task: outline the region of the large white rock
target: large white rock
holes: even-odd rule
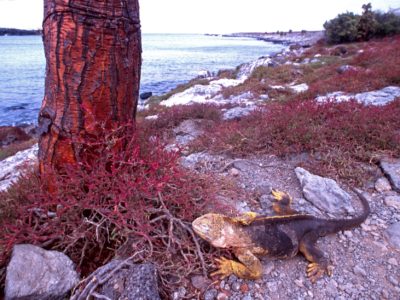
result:
[[[12,254],[11,260],[7,268],[5,287],[5,300],[27,299],[34,300],[62,299],[79,281],[79,277],[74,268],[74,264],[65,254],[55,251],[47,251],[39,247],[25,244],[26,245],[15,245]]]
[[[6,190],[11,184],[17,181],[21,173],[20,168],[23,164],[28,163],[33,163],[37,160],[38,146],[37,144],[32,147],[26,150],[19,152],[12,156],[0,161],[0,191]]]
[[[349,101],[354,98],[358,102],[365,105],[369,105],[380,106],[385,105],[393,101],[400,96],[400,87],[394,86],[389,86],[379,90],[373,91],[355,94],[346,93],[342,92],[338,92],[330,93],[324,96],[320,96],[315,99],[318,102],[323,103],[328,101],[343,102]]]
[[[165,106],[170,107],[177,105],[185,105],[195,103],[225,104],[225,102],[221,103],[218,99],[213,99],[217,94],[221,92],[223,88],[236,86],[244,82],[243,80],[229,79],[224,78],[217,80],[212,81],[207,85],[196,85],[180,93],[175,94],[168,99],[161,102],[160,104]]]
[[[336,215],[344,213],[354,213],[354,209],[351,205],[351,196],[341,188],[339,186],[333,179],[321,177],[313,174],[302,168],[298,167],[295,171],[303,190],[303,194],[306,200],[310,202],[315,206],[322,211]]]
[[[269,57],[263,57],[254,61],[241,65],[241,66],[237,75],[237,78],[243,80],[247,79],[252,73],[255,69],[261,66],[267,66],[271,67],[277,65],[277,63]]]

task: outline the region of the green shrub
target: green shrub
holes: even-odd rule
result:
[[[357,40],[358,34],[358,27],[360,16],[356,15],[351,12],[345,12],[347,13],[340,14],[335,18],[329,21],[325,22],[324,27],[326,31],[325,32],[326,38],[328,43],[335,44],[340,43],[353,42]]]
[[[375,35],[379,37],[383,37],[398,34],[400,33],[400,17],[393,13],[389,12],[390,13],[375,12],[375,18],[377,22],[377,25]]]

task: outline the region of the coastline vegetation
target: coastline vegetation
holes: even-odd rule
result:
[[[380,107],[364,106],[354,101],[317,103],[315,97],[337,91],[353,93],[376,90],[391,85],[400,86],[400,35],[381,28],[372,36],[367,34],[360,38],[358,31],[354,42],[340,45],[332,45],[321,42],[304,51],[301,55],[288,55],[286,65],[258,67],[244,83],[235,87],[226,88],[221,92],[225,98],[250,91],[256,97],[267,93],[270,98],[251,114],[238,120],[223,122],[221,108],[213,105],[197,104],[166,108],[156,103],[197,84],[208,85],[209,79],[198,78],[179,86],[165,95],[150,98],[150,110],[138,114],[138,122],[114,130],[101,137],[104,143],[85,141],[86,147],[94,149],[100,158],[94,163],[89,154],[80,162],[82,169],[66,169],[64,174],[54,174],[56,193],[49,193],[42,187],[35,170],[28,170],[22,178],[6,192],[0,193],[0,225],[3,229],[0,237],[0,282],[4,282],[5,267],[13,245],[17,243],[30,243],[65,252],[71,257],[83,274],[88,274],[117,255],[124,258],[132,251],[139,252],[138,261],[150,261],[156,264],[160,272],[162,287],[166,293],[183,284],[189,274],[204,271],[205,263],[209,266],[217,254],[203,244],[199,244],[188,226],[194,218],[213,209],[220,211],[230,209],[215,202],[216,191],[222,189],[226,183],[209,176],[200,175],[184,169],[179,165],[180,152],[165,152],[165,146],[173,134],[173,129],[185,120],[200,119],[209,121],[204,134],[192,142],[188,150],[194,152],[204,151],[236,157],[272,154],[285,158],[307,155],[306,167],[317,174],[334,178],[352,185],[362,186],[371,175],[370,166],[382,155],[400,157],[400,99]],[[287,86],[294,84],[307,83],[309,90],[296,94]],[[218,73],[219,78],[234,78],[237,70]],[[374,14],[374,18],[390,19],[393,17]],[[157,114],[158,119],[146,120],[145,116]],[[345,65],[352,67],[340,73],[337,69]],[[380,38],[380,32],[389,32],[390,37]],[[124,151],[108,151],[113,147],[122,147]],[[364,28],[359,17],[357,28]]]

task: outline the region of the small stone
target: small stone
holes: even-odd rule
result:
[[[227,293],[225,292],[222,292],[218,293],[218,294],[216,299],[219,300],[227,300],[229,299]]]
[[[234,168],[233,168],[229,170],[229,174],[232,176],[236,177],[239,176],[240,173],[238,169]]]
[[[264,275],[268,275],[274,270],[275,266],[273,262],[269,262],[264,268]]]
[[[231,287],[233,291],[237,292],[240,291],[241,285],[239,282],[234,282]]]
[[[390,258],[388,261],[389,264],[396,266],[398,266],[398,263],[396,259],[394,258]]]
[[[207,290],[204,294],[204,300],[213,300],[217,297],[218,293],[219,292],[215,289],[209,289],[211,290]]]
[[[375,183],[375,188],[378,192],[382,192],[389,191],[392,189],[390,183],[385,177],[380,177]]]
[[[240,287],[240,291],[243,293],[247,293],[249,290],[249,286],[246,284],[242,284]]]
[[[267,285],[268,289],[272,292],[275,293],[278,289],[278,288],[275,282],[268,282]]]
[[[400,222],[395,224],[394,224],[387,228],[386,232],[385,230],[385,235],[390,244],[395,248],[400,250]]]
[[[351,239],[353,236],[352,232],[350,231],[345,231],[344,234],[347,238]]]
[[[393,276],[389,276],[388,279],[391,284],[393,284],[393,286],[398,286],[399,284],[398,280],[396,280]]]
[[[390,206],[388,207],[393,207],[400,210],[400,196],[386,196],[384,200],[385,205]]]
[[[247,295],[243,297],[242,300],[253,300],[253,297],[251,295]]]
[[[191,277],[191,282],[194,287],[199,290],[204,291],[212,282],[211,280],[206,277],[200,275],[196,275]]]
[[[303,281],[299,279],[295,279],[297,280],[294,280],[295,284],[300,287],[303,288],[304,286]]]
[[[389,292],[385,289],[383,289],[381,293],[381,294],[384,298],[385,299],[389,299]]]
[[[367,276],[367,273],[363,268],[358,265],[356,266],[355,266],[353,270],[354,274],[358,275]]]

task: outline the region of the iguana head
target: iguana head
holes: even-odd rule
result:
[[[207,241],[215,247],[222,248],[227,248],[232,246],[231,241],[235,240],[235,233],[236,235],[235,224],[229,222],[229,218],[223,215],[213,213],[209,213],[198,218],[192,222],[192,226],[195,232],[203,239]]]

